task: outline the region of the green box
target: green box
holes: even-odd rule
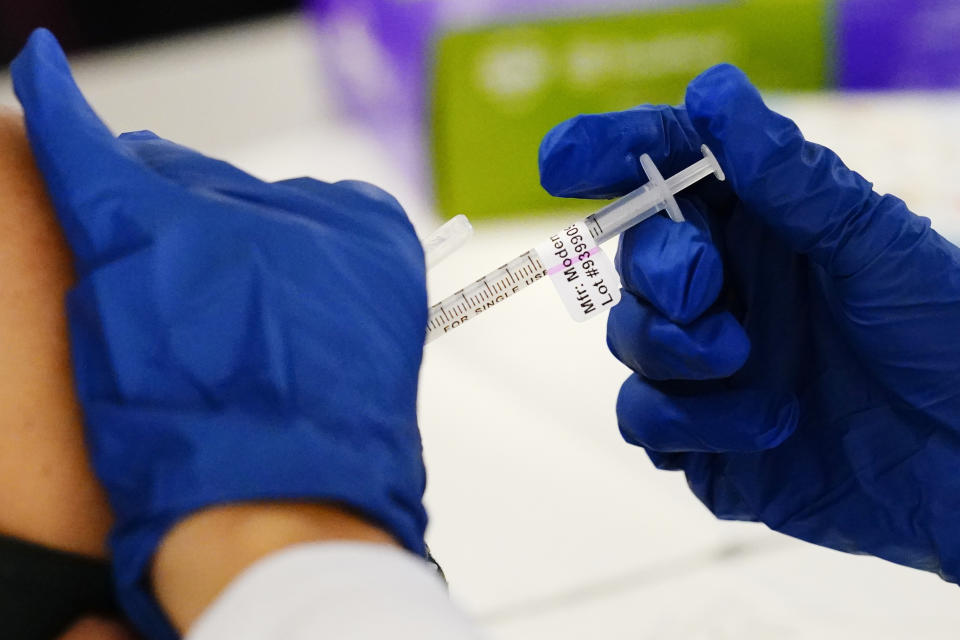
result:
[[[542,136],[554,125],[577,114],[618,110],[646,103],[681,104],[686,84],[700,72],[716,63],[729,62],[741,67],[761,89],[798,91],[822,89],[830,84],[832,17],[828,0],[744,0],[735,2],[614,15],[495,25],[444,32],[434,42],[429,131],[435,192],[440,210],[448,216],[461,213],[477,218],[567,210],[572,203],[548,196],[539,185],[537,151]]]

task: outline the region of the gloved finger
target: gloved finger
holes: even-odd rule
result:
[[[341,200],[345,194],[358,197],[360,199],[382,205],[392,212],[401,215],[406,219],[406,213],[402,206],[396,198],[388,192],[370,183],[358,180],[342,180],[335,183],[329,183],[307,177],[299,177],[277,181],[274,184],[290,187],[307,194],[322,198],[329,198],[334,192]]]
[[[651,380],[704,380],[728,377],[742,367],[750,353],[750,341],[743,329],[729,312],[711,312],[684,326],[676,324],[632,294],[626,293],[610,313],[608,319],[607,344],[614,356],[634,371]]]
[[[799,409],[797,400],[792,394],[753,389],[730,390],[707,384],[703,393],[672,394],[657,388],[635,373],[622,385],[617,403],[618,422],[622,435],[629,442],[658,452],[746,452],[766,450],[778,446],[797,428]],[[689,383],[695,392],[702,383]]]
[[[357,180],[342,180],[335,183],[335,186],[352,191],[360,196],[380,205],[386,211],[396,216],[407,219],[407,214],[400,202],[393,195],[381,188],[368,182]]]
[[[646,183],[647,178],[639,164],[639,156],[647,152],[664,176],[669,176],[701,158],[700,141],[683,108],[649,105],[612,113],[581,115],[559,124],[546,134],[539,147],[539,162],[541,185],[553,196],[585,198],[610,198],[620,196]]]
[[[329,198],[335,192],[341,200],[345,193],[359,198],[359,201],[371,202],[398,216],[407,217],[405,210],[396,198],[388,192],[370,183],[357,180],[343,180],[332,184],[307,177],[300,177],[278,181],[274,184],[282,185],[296,189],[306,194],[322,198]]]
[[[28,134],[37,164],[45,179],[48,190],[68,240],[79,260],[89,259],[108,242],[113,228],[108,206],[78,206],[78,203],[109,203],[115,201],[115,190],[132,164],[120,151],[116,139],[91,108],[76,85],[64,54],[53,35],[44,29],[37,29],[30,37],[26,46],[12,63],[11,68],[14,89],[23,109]]]
[[[664,452],[653,451],[648,449],[647,454],[651,461],[657,469],[668,471],[684,470],[689,464],[689,462],[693,456],[702,456],[710,454],[694,453]]]
[[[276,184],[291,188],[324,202],[337,204],[337,215],[330,215],[330,211],[314,210],[326,223],[334,225],[340,224],[347,225],[365,224],[382,225],[386,220],[395,223],[406,232],[413,233],[413,227],[405,211],[396,198],[386,191],[372,184],[357,180],[343,180],[332,184],[306,177],[277,181]],[[343,209],[348,210],[352,215],[344,218]]]
[[[406,216],[396,199],[384,191],[370,184],[357,181],[344,181],[333,184],[305,177],[284,180],[273,183],[288,188],[283,190],[264,189],[263,181],[224,161],[209,157],[194,150],[159,137],[149,131],[123,133],[119,138],[122,147],[149,169],[169,180],[195,191],[234,198],[246,204],[254,203],[263,204],[314,220],[332,224],[354,223],[367,216],[354,217],[347,221],[343,220],[344,199],[354,199],[354,205],[349,210],[359,213],[364,210],[375,209],[388,212],[395,217]]]
[[[182,186],[204,192],[213,192],[227,196],[234,196],[247,201],[260,201],[264,197],[263,181],[224,161],[207,156],[197,151],[160,137],[149,130],[122,133],[117,139],[123,149],[155,173]]]
[[[746,499],[743,493],[734,486],[734,481],[726,476],[724,469],[729,463],[730,455],[706,453],[665,453],[647,449],[646,453],[655,467],[662,470],[681,471],[685,473],[688,486],[700,501],[718,518],[727,520],[758,521],[757,506]],[[731,455],[750,456],[763,456],[763,452],[747,452]]]
[[[330,183],[307,177],[297,177],[276,181],[274,184],[295,189],[307,195],[317,197],[326,198],[333,187]]]
[[[746,211],[780,233],[795,251],[808,255],[833,275],[842,276],[852,274],[868,263],[895,238],[901,226],[885,220],[875,205],[879,198],[872,190],[872,185],[859,175],[847,168],[835,153],[821,146],[807,142],[793,121],[767,108],[757,90],[740,70],[730,65],[720,65],[705,72],[692,81],[687,90],[686,107],[693,126],[703,140],[715,153],[732,187],[745,206]]]
[[[665,216],[654,216],[621,235],[615,261],[624,288],[646,300],[672,321],[682,324],[692,322],[716,301],[723,285],[723,268],[721,256],[712,242],[702,201],[695,197],[677,198],[687,222],[678,224]]]

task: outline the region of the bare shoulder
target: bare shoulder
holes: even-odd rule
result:
[[[82,421],[73,390],[64,303],[66,293],[73,281],[72,260],[34,160],[20,112],[0,108],[0,407],[0,488],[0,532],[51,546],[101,556],[111,517],[102,493],[91,472],[83,444]]]

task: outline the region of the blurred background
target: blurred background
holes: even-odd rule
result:
[[[7,65],[34,26],[50,27],[70,50],[79,85],[114,131],[148,128],[270,180],[306,175],[324,179],[362,178],[395,193],[423,234],[454,213],[465,213],[478,224],[475,240],[429,275],[431,299],[439,299],[538,241],[592,204],[548,198],[538,185],[536,155],[540,137],[557,122],[578,113],[626,108],[644,102],[680,102],[686,82],[709,65],[726,60],[743,66],[777,108],[796,119],[810,139],[827,144],[883,191],[898,194],[955,242],[960,241],[960,5],[954,0],[750,0],[702,2],[634,0],[315,0],[308,4],[287,0],[130,2],[46,0],[0,0],[0,66]],[[956,588],[929,574],[805,545],[751,524],[717,522],[689,493],[681,475],[654,471],[643,452],[623,444],[617,431],[613,403],[627,371],[605,352],[604,323],[571,324],[550,287],[537,287],[426,348],[420,404],[432,519],[427,539],[446,570],[453,595],[495,639],[720,639],[724,638],[847,639],[955,638],[960,619]],[[584,356],[576,377],[565,375],[565,352]],[[0,73],[0,103],[15,104],[7,73]]]

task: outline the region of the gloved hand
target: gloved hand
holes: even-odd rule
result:
[[[257,500],[329,501],[349,506],[392,533],[409,550],[422,555],[426,515],[421,502],[425,481],[415,407],[427,312],[423,254],[411,224],[395,199],[371,185],[353,182],[329,184],[304,178],[267,184],[235,168],[144,132],[114,137],[92,111],[74,83],[62,52],[50,32],[38,31],[12,65],[14,87],[24,109],[30,142],[76,260],[78,283],[67,299],[77,389],[84,410],[92,461],[117,514],[111,541],[119,597],[132,620],[152,639],[176,637],[149,593],[145,570],[160,539],[175,522],[210,505]]]
[[[636,158],[648,152],[667,177],[699,158],[703,142],[713,150],[727,175],[725,184],[710,178],[679,198],[687,223],[676,224],[660,216],[622,235],[617,261],[626,295],[608,318],[608,343],[614,354],[635,372],[623,385],[616,410],[624,439],[645,448],[657,467],[684,471],[694,493],[719,518],[760,521],[780,532],[835,549],[878,556],[960,581],[960,250],[930,229],[928,220],[912,214],[899,198],[875,194],[870,183],[849,169],[828,149],[806,142],[793,122],[767,109],[748,79],[736,68],[721,65],[706,72],[689,84],[684,107],[641,107],[619,113],[576,117],[552,130],[541,144],[541,182],[551,194],[572,197],[613,197],[645,182]]]

